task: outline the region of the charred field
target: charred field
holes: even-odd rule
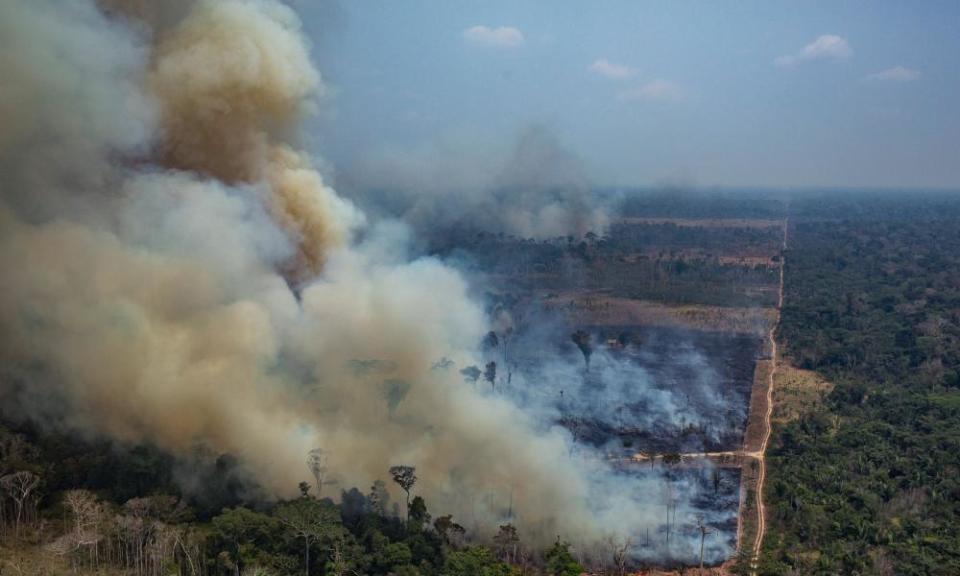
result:
[[[496,383],[497,393],[506,395],[529,410],[544,412],[545,418],[568,429],[576,445],[587,451],[596,451],[617,462],[619,481],[609,489],[623,491],[646,516],[632,536],[631,561],[635,566],[670,566],[696,563],[699,551],[698,519],[711,527],[704,552],[707,563],[720,563],[731,557],[736,549],[740,487],[740,464],[730,465],[694,454],[738,451],[742,444],[754,371],[762,339],[754,334],[732,334],[674,327],[626,326],[586,326],[576,328],[589,334],[593,347],[588,371],[584,356],[568,335],[571,326],[555,324],[550,341],[538,340],[537,330],[530,334],[519,333],[507,345],[511,374]]]
[[[735,451],[741,445],[754,369],[762,340],[753,334],[730,334],[675,327],[632,326],[567,327],[548,337],[525,333],[516,334],[509,343],[510,383],[498,383],[504,394],[515,396],[522,404],[549,406],[577,441],[606,450],[611,454],[626,457],[636,453],[654,454]],[[583,355],[568,335],[578,328],[590,335],[592,349],[588,369]]]
[[[444,238],[438,251],[486,282],[488,312],[499,328],[489,334],[484,357],[488,370],[474,384],[505,396],[549,425],[565,427],[576,445],[616,462],[619,482],[608,489],[624,491],[623,497],[637,501],[648,517],[637,520],[630,547],[630,558],[635,566],[674,566],[697,563],[702,526],[709,527],[704,542],[704,561],[718,565],[733,556],[737,548],[741,486],[740,458],[758,364],[764,354],[764,335],[769,326],[776,283],[781,229],[771,213],[708,219],[658,214],[648,218],[642,211],[614,221],[604,236],[588,234],[580,240],[568,237],[537,241],[498,234],[461,232]]]
[[[741,474],[739,468],[676,468],[663,472],[646,464],[631,463],[622,465],[620,472],[631,479],[638,489],[633,498],[647,502],[646,512],[656,520],[632,534],[633,545],[629,551],[632,566],[652,566],[671,567],[688,565],[698,558],[700,539],[697,521],[702,520],[712,531],[704,541],[704,563],[720,564],[729,558],[736,545]]]

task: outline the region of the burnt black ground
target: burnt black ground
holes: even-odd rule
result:
[[[512,361],[525,386],[536,387],[540,397],[553,393],[544,400],[556,407],[559,421],[571,431],[578,441],[615,450],[652,453],[733,451],[741,446],[755,366],[762,344],[760,336],[683,329],[633,326],[586,327],[592,338],[591,370],[587,371],[581,353],[563,330],[544,340],[521,336],[512,344]],[[627,334],[623,344],[614,341],[619,334]]]
[[[631,463],[623,466],[621,473],[632,477],[637,489],[633,496],[653,521],[637,522],[638,526],[656,526],[649,528],[639,528],[631,534],[630,563],[632,567],[649,566],[676,566],[696,564],[699,560],[700,533],[696,525],[699,517],[710,529],[704,540],[704,561],[709,564],[718,564],[728,559],[736,546],[737,518],[739,499],[740,469],[690,468],[664,469],[658,465],[651,468],[648,464]]]

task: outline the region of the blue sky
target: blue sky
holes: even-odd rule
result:
[[[960,2],[740,1],[736,2],[408,1],[349,0],[334,4],[295,0],[329,89],[312,132],[313,145],[341,171],[361,171],[381,157],[417,156],[419,162],[473,164],[482,172],[509,152],[524,128],[543,125],[582,160],[592,181],[599,185],[808,186],[924,187],[960,188]]]

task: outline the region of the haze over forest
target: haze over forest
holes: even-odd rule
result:
[[[571,4],[241,0],[0,0],[0,296],[0,574],[435,576],[557,576],[649,574],[957,574],[960,564],[960,105],[960,8],[950,3],[665,4],[610,2],[586,11]]]

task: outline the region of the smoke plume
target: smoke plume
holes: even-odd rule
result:
[[[183,457],[198,449],[237,456],[248,476],[275,497],[291,496],[307,473],[305,458],[310,448],[323,447],[340,486],[368,486],[394,464],[415,465],[420,479],[416,488],[439,513],[450,513],[485,534],[508,517],[536,541],[545,542],[560,532],[589,543],[608,531],[626,531],[645,515],[631,499],[615,500],[607,463],[585,454],[571,456],[567,431],[531,417],[505,398],[480,392],[462,381],[458,368],[472,364],[488,322],[461,275],[434,258],[409,259],[410,232],[400,224],[368,224],[360,210],[329,187],[296,145],[298,126],[324,89],[293,11],[278,2],[251,0],[176,2],[161,10],[143,2],[11,0],[0,5],[0,262],[5,272],[0,287],[0,402],[6,415],[120,442],[148,442]],[[567,183],[541,179],[533,169],[557,160],[539,134],[521,147],[493,201],[515,202],[519,210],[505,226],[527,235],[555,235],[552,223],[579,229],[582,193],[563,194],[544,204],[541,196],[512,195],[513,184],[543,192],[565,187]]]
[[[601,235],[608,227],[611,202],[605,202],[592,193],[586,172],[579,158],[565,147],[549,127],[534,124],[522,130],[514,144],[498,151],[484,151],[473,142],[445,141],[412,150],[385,149],[364,156],[357,164],[344,170],[340,178],[358,202],[388,216],[400,217],[415,227],[421,236],[443,235],[453,228],[515,235],[522,238],[547,239],[570,235],[580,237],[591,231]]]

